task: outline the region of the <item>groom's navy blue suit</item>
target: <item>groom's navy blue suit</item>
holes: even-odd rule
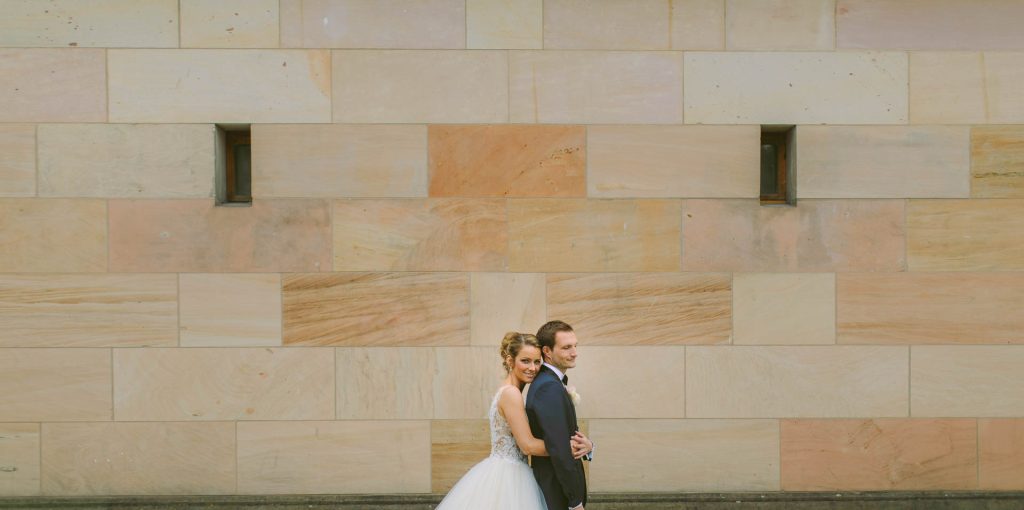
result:
[[[586,503],[587,497],[586,483],[582,461],[574,459],[570,447],[570,439],[578,429],[574,406],[562,382],[550,368],[543,365],[529,388],[526,404],[526,411],[532,435],[544,441],[549,457],[532,457],[533,473],[544,495],[549,510],[566,510]]]

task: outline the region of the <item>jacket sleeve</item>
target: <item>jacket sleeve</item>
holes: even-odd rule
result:
[[[537,403],[534,407],[538,423],[543,432],[545,445],[551,461],[555,475],[569,504],[569,508],[574,508],[583,502],[583,482],[570,448],[570,439],[574,431],[568,429],[569,418],[565,411],[565,406],[558,391],[565,392],[559,383],[550,384],[543,384],[531,398],[535,398]]]

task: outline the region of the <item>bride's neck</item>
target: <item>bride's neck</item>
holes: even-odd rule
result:
[[[506,385],[510,385],[515,386],[520,390],[521,390],[525,387],[525,383],[519,381],[513,374],[509,374],[504,381]]]

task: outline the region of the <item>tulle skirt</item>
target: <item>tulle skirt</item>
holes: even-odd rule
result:
[[[435,510],[491,509],[498,510],[547,510],[544,497],[533,475],[532,470],[525,462],[514,461],[492,456],[485,459],[473,467],[457,483]]]

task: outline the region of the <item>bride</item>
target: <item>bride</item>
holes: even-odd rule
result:
[[[472,467],[444,498],[436,510],[486,509],[521,510],[546,510],[545,499],[526,460],[526,455],[548,456],[543,440],[535,438],[531,433],[525,409],[522,388],[533,380],[541,366],[541,351],[535,335],[511,332],[506,334],[501,344],[500,353],[507,375],[492,401],[489,413],[491,437],[491,453],[489,457]],[[572,439],[574,457],[581,458],[586,450],[576,436]]]

